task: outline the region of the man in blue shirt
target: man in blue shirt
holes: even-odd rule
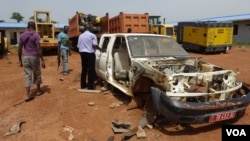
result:
[[[100,46],[99,48],[98,43],[96,35],[89,31],[90,26],[86,25],[85,26],[81,28],[81,32],[82,32],[78,39],[78,41],[77,48],[79,49],[81,60],[82,69],[81,78],[81,89],[83,89],[87,87],[90,91],[91,90],[95,89],[94,86],[95,72],[95,49],[100,49]],[[88,83],[86,83],[86,78],[88,78]]]
[[[69,37],[67,33],[68,33],[68,26],[64,26],[64,31],[59,33],[58,36],[58,45],[59,43],[58,50],[58,58],[57,58],[59,61],[61,57],[62,59],[62,74],[64,75],[68,75],[69,71],[68,70],[68,56],[72,55],[71,54],[70,50],[70,46]]]

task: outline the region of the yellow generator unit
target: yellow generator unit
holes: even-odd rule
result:
[[[197,22],[179,22],[177,28],[177,42],[179,42],[186,50],[190,50],[202,52],[204,53],[209,52],[226,52],[231,49],[232,45],[233,31],[233,23],[230,21],[225,22],[207,21],[201,21]]]

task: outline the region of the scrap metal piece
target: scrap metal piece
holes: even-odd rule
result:
[[[132,137],[132,136],[136,135],[136,133],[138,130],[138,126],[137,126],[133,128],[127,132],[123,133],[122,138],[123,139],[125,140]]]
[[[120,128],[113,126],[112,127],[112,128],[115,134],[116,133],[125,133],[131,131],[128,129],[124,128]]]
[[[73,132],[75,129],[69,126],[66,126],[65,124],[64,131],[68,131],[69,133],[69,135],[68,140],[71,141],[75,140],[75,138],[73,134]]]
[[[116,103],[112,103],[109,107],[111,108],[115,108],[120,107],[121,104],[123,104],[123,102],[114,102]]]
[[[95,90],[81,89],[76,90],[79,92],[92,93],[100,93],[102,91],[100,90]]]
[[[21,120],[19,121],[12,126],[4,135],[5,136],[6,136],[16,133],[20,132],[21,124],[26,122],[23,120]]]
[[[122,122],[115,120],[113,120],[112,123],[113,126],[119,128],[123,128],[127,129],[131,127],[131,122]]]
[[[107,141],[114,141],[114,136],[110,136]]]
[[[139,138],[145,138],[146,136],[146,134],[144,130],[141,126],[138,126],[138,129],[136,133],[138,139]]]
[[[88,102],[89,107],[90,106],[94,106],[96,104],[92,101],[90,102]]]

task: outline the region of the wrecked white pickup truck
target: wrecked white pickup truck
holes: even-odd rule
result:
[[[185,123],[189,124],[200,123],[210,123],[235,118],[244,115],[246,107],[250,104],[250,92],[249,87],[237,79],[237,73],[203,61],[200,59],[191,57],[176,41],[166,36],[153,34],[118,33],[116,34],[102,34],[99,44],[102,49],[96,51],[96,72],[98,77],[108,84],[118,89],[133,99],[140,95],[141,100],[146,100],[146,104],[150,99],[157,114],[163,116],[170,121],[174,123]]]

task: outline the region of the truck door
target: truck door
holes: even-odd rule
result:
[[[102,50],[100,51],[101,50],[96,50],[95,55],[96,53],[96,65],[95,63],[96,73],[99,78],[100,76],[100,78],[105,80],[107,75],[108,57],[108,52],[107,54],[108,48],[107,50],[108,46],[108,43],[109,45],[110,39],[112,37],[108,36],[104,36],[104,37],[100,39],[99,45]]]

